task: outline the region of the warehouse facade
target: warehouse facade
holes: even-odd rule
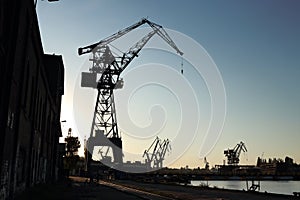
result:
[[[59,169],[58,151],[59,139],[62,136],[60,124],[61,100],[64,90],[64,68],[62,56],[44,54],[38,24],[34,1],[30,0],[0,0],[0,85],[0,123],[0,199],[5,199],[14,197],[15,195],[36,184],[50,182],[57,180]]]

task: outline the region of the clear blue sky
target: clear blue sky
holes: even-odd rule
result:
[[[241,163],[246,164],[255,164],[257,157],[263,155],[264,158],[283,158],[287,155],[293,158],[300,164],[300,86],[300,2],[295,0],[264,0],[240,1],[236,0],[220,1],[213,0],[175,1],[168,0],[164,1],[119,1],[109,0],[105,1],[62,0],[50,4],[46,1],[38,1],[37,10],[44,49],[45,53],[53,53],[63,55],[66,71],[65,94],[63,98],[62,119],[67,121],[64,125],[64,131],[71,127],[78,131],[74,128],[73,109],[73,93],[77,78],[87,57],[80,57],[76,54],[78,48],[98,41],[136,22],[144,17],[165,27],[182,33],[197,41],[209,54],[216,64],[222,76],[226,91],[227,101],[227,111],[225,123],[221,136],[213,149],[207,156],[207,160],[213,165],[222,163],[224,158],[223,150],[234,146],[240,141],[244,141],[248,149],[248,153],[241,156]],[[202,140],[198,138],[177,162],[170,166],[178,167],[188,165],[192,167],[204,166],[203,159],[199,157],[199,148]],[[137,145],[138,141],[131,140],[126,141],[124,147],[129,149]],[[140,114],[133,110],[131,114],[138,119]],[[84,124],[88,124],[87,132],[92,121],[87,120]],[[193,79],[187,72],[185,79]],[[91,105],[80,105],[86,107],[93,107],[93,100]],[[147,52],[147,56],[151,56],[151,51]],[[205,107],[200,111],[205,112]],[[155,96],[163,93],[156,94],[152,91]]]

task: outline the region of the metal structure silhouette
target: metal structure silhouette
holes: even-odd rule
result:
[[[171,146],[170,145],[170,141],[167,139],[166,139],[162,141],[159,137],[156,137],[156,138],[147,150],[144,151],[143,157],[147,156],[146,157],[146,163],[149,167],[153,167],[154,169],[158,169],[163,167],[163,161],[165,157],[166,152],[170,150]]]
[[[240,143],[236,145],[233,149],[224,150],[224,153],[227,158],[227,164],[230,165],[238,165],[240,160],[239,158],[240,156],[241,151],[246,152],[247,152],[247,150],[245,144],[241,141]]]
[[[114,90],[123,87],[123,81],[120,77],[121,72],[126,68],[135,57],[137,57],[139,52],[154,35],[157,34],[181,55],[184,55],[178,48],[163,28],[163,27],[144,18],[133,25],[121,30],[97,43],[83,47],[78,49],[78,54],[80,55],[88,53],[92,53],[92,66],[89,70],[89,72],[83,72],[81,86],[84,87],[96,88],[98,91],[89,139],[87,141],[87,150],[92,153],[96,146],[111,148],[113,157],[113,163],[118,164],[123,163],[122,142],[117,123],[114,95]],[[153,30],[147,34],[137,42],[127,51],[121,55],[114,55],[110,49],[110,43],[144,24],[148,24]],[[108,150],[105,155],[101,157],[107,157]],[[96,81],[99,74],[100,78]]]

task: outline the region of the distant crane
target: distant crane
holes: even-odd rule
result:
[[[163,161],[165,157],[166,152],[171,150],[170,141],[167,139],[163,140],[163,141],[158,137],[156,137],[156,138],[147,150],[144,151],[143,157],[147,156],[146,160],[146,164],[150,167],[153,167],[154,169],[158,169],[163,167]],[[152,165],[154,166],[151,166]]]
[[[209,162],[208,162],[206,157],[204,157],[205,170],[209,170]]]
[[[236,145],[233,149],[224,150],[224,153],[227,158],[227,164],[230,165],[238,165],[240,160],[239,158],[240,156],[241,151],[246,152],[247,152],[247,149],[244,143],[242,141]]]

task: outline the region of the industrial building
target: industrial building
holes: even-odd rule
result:
[[[0,199],[11,199],[24,190],[37,184],[51,182],[57,180],[59,173],[59,164],[60,164],[58,148],[59,142],[59,137],[62,136],[60,123],[61,99],[64,92],[64,66],[62,56],[45,54],[43,50],[34,1],[30,0],[0,0],[0,85],[0,155]]]

